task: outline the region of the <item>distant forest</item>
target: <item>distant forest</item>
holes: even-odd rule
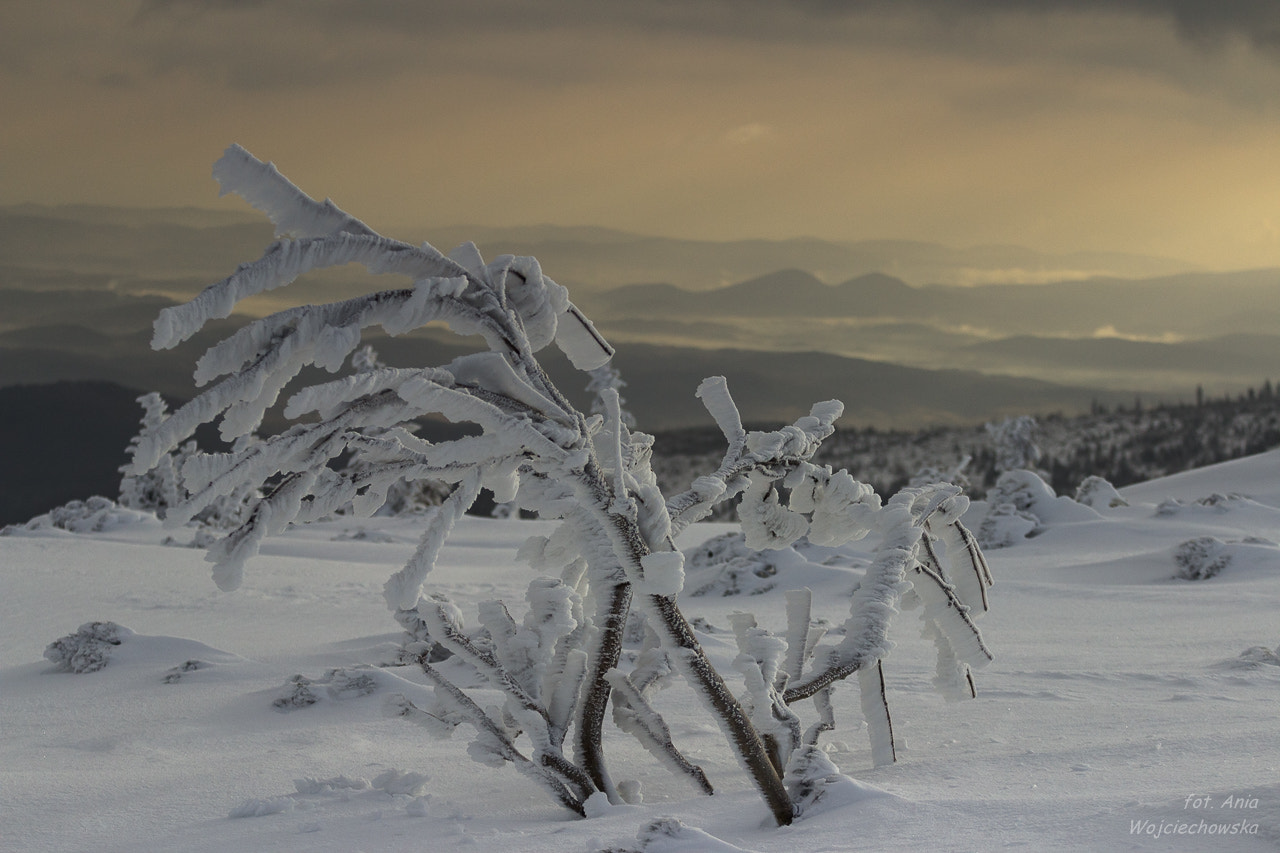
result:
[[[1198,390],[1195,403],[1147,406],[1136,397],[1130,405],[1110,408],[1098,402],[1090,414],[1071,417],[1051,414],[1037,417],[1036,443],[1043,452],[1038,466],[1058,493],[1073,496],[1082,479],[1095,474],[1121,486],[1265,451],[1280,446],[1280,394],[1270,381],[1235,396],[1211,397]],[[98,494],[115,499],[129,439],[138,431],[142,411],[135,400],[142,392],[103,382],[64,382],[0,389],[0,525],[23,522],[68,501]],[[969,495],[981,499],[997,477],[994,442],[983,425],[904,431],[841,427],[823,446],[818,462],[844,469],[888,495],[928,469],[941,476],[963,475]],[[655,469],[665,486],[685,487],[695,477],[718,467],[725,440],[715,426],[657,433]],[[202,447],[213,449],[213,429],[197,434]]]
[[[1042,454],[1037,467],[1058,493],[1070,496],[1087,476],[1101,476],[1119,487],[1280,447],[1280,395],[1269,380],[1236,396],[1208,397],[1198,388],[1194,403],[1146,406],[1138,397],[1130,405],[1111,408],[1096,402],[1090,414],[1068,417],[1060,414],[1038,415],[1035,440]],[[998,478],[994,441],[983,424],[970,427],[939,427],[914,432],[865,429],[840,429],[824,444],[816,461],[847,470],[882,494],[891,494],[925,472],[945,477],[960,474],[971,497],[981,499]],[[654,464],[660,478],[677,484],[717,465],[724,439],[714,427],[660,433],[655,446],[662,459]]]

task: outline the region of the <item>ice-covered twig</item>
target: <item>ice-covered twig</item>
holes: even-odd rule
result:
[[[868,726],[868,731],[872,752],[872,760],[876,767],[896,762],[896,751],[884,680],[883,661],[877,660],[875,666],[859,670],[858,677],[863,714]]]
[[[678,775],[687,776],[700,790],[709,795],[713,794],[714,790],[701,767],[691,763],[674,744],[666,722],[649,703],[625,673],[615,669],[607,673],[606,677],[613,689],[614,720],[621,730],[633,734],[647,751]]]
[[[451,706],[452,710],[473,726],[478,736],[471,749],[474,758],[487,756],[500,762],[509,762],[520,772],[550,792],[555,799],[567,808],[585,817],[584,801],[591,791],[582,788],[581,780],[566,779],[552,767],[533,762],[518,750],[504,727],[495,722],[476,702],[428,663],[421,663],[423,672],[436,688],[437,698]],[[405,698],[400,704],[397,715],[431,726],[436,724],[433,717],[430,722],[422,719],[427,714]]]
[[[673,536],[709,514],[715,505],[728,500],[743,492],[753,481],[748,475],[759,472],[759,480],[767,482],[780,479],[810,459],[825,438],[833,434],[835,421],[843,413],[843,404],[834,400],[813,404],[810,414],[776,431],[746,433],[723,377],[713,377],[699,386],[699,394],[729,440],[729,447],[718,469],[711,474],[699,477],[688,490],[669,499],[667,505]]]

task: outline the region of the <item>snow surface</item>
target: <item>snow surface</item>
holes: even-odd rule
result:
[[[392,666],[402,633],[386,612],[382,586],[414,551],[420,518],[315,523],[266,540],[236,593],[218,592],[200,550],[161,545],[168,532],[146,514],[107,529],[74,533],[52,527],[0,536],[0,849],[7,851],[499,851],[741,851],[1022,850],[1252,851],[1280,849],[1280,545],[1280,449],[1266,454],[1120,490],[1129,505],[1045,520],[1043,533],[987,554],[996,580],[982,632],[996,660],[976,674],[978,699],[949,704],[933,690],[935,652],[913,611],[896,617],[885,671],[899,763],[874,769],[853,684],[835,690],[837,730],[823,737],[829,757],[848,776],[791,827],[777,830],[717,730],[680,682],[654,696],[679,747],[705,768],[718,791],[710,800],[667,772],[629,736],[609,731],[605,748],[622,783],[644,797],[640,804],[594,808],[579,820],[509,768],[490,769],[467,758],[465,737],[432,741],[421,728],[386,715],[388,696],[425,697],[421,673]],[[787,587],[813,588],[814,616],[840,624],[866,559],[782,566],[774,588],[757,595],[682,599],[713,662],[741,689],[730,662],[738,655],[729,614],[747,609],[773,631],[784,630]],[[550,533],[549,523],[469,518],[460,519],[431,578],[475,625],[477,602],[498,597],[520,609],[531,573],[514,555],[529,535]],[[110,621],[126,628],[100,671],[60,672],[43,650],[87,623]],[[1200,536],[1235,547],[1220,574],[1203,581],[1174,580],[1177,547]],[[731,528],[697,523],[680,537],[685,548]]]

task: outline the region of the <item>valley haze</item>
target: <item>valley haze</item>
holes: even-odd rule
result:
[[[595,228],[531,227],[514,229],[471,229],[483,253],[533,253],[616,344],[628,402],[649,430],[705,424],[705,415],[691,393],[703,375],[726,374],[748,421],[790,421],[816,398],[841,397],[849,425],[907,428],[977,422],[1012,414],[1085,410],[1096,401],[1115,406],[1141,395],[1152,401],[1190,399],[1198,385],[1216,394],[1238,391],[1280,374],[1280,269],[1206,273],[1167,259],[1128,255],[1054,255],[1011,247],[960,249],[910,241],[857,243],[804,240],[718,242],[664,239]],[[150,326],[161,307],[190,297],[263,251],[272,231],[250,215],[194,208],[148,209],[25,205],[0,208],[0,387],[70,380],[103,380],[184,399],[194,392],[189,371],[201,351],[238,322],[234,317],[171,353],[149,350]],[[328,301],[362,293],[375,283],[357,267],[309,276],[280,293],[257,298],[250,305],[259,315],[301,301]],[[388,363],[406,366],[453,358],[466,343],[429,330],[397,340],[372,339]],[[418,235],[447,250],[467,232],[462,228]],[[1038,284],[958,284],[1007,277],[1016,271]],[[1045,280],[1074,268],[1068,280]]]

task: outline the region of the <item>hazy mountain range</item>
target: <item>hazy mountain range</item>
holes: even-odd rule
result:
[[[1113,390],[1128,389],[1169,397],[1186,396],[1197,384],[1217,390],[1238,389],[1280,375],[1280,270],[1270,269],[1220,273],[1186,273],[1142,279],[1103,278],[1038,285],[912,286],[884,274],[869,274],[828,286],[806,271],[789,268],[711,291],[690,291],[667,284],[641,284],[581,296],[578,301],[613,340],[659,341],[671,345],[789,350],[804,348],[919,367],[963,369]]]
[[[718,243],[651,238],[594,228],[437,229],[428,236],[441,247],[472,236],[490,256],[500,250],[534,254],[619,347],[616,363],[629,385],[623,392],[644,426],[657,430],[706,420],[692,393],[702,376],[724,373],[749,420],[792,419],[816,399],[842,398],[851,423],[900,426],[979,421],[1014,412],[1081,409],[1094,400],[1130,399],[1134,393],[1188,399],[1198,383],[1215,393],[1280,377],[1280,270],[1196,273],[1173,261],[1132,255],[1053,255],[1010,247],[958,249],[913,242],[834,243],[812,240]],[[162,306],[188,297],[261,253],[272,229],[252,214],[195,209],[125,210],[97,207],[0,207],[0,387],[66,380],[104,380],[182,398],[194,393],[189,376],[197,356],[242,320],[222,321],[171,353],[149,350],[150,324]],[[340,298],[381,285],[354,268],[342,268],[304,279],[246,307],[261,312],[292,303]],[[410,365],[447,360],[471,346],[443,332],[429,330],[409,338],[374,342],[389,363]],[[1057,271],[1070,280],[1031,284],[956,285],[1020,272],[1036,283]]]
[[[894,240],[839,242],[810,239],[711,242],[646,236],[593,227],[538,226],[502,228],[471,226],[428,228],[369,223],[387,236],[411,242],[429,241],[443,251],[470,239],[488,256],[506,253],[537,256],[549,275],[578,292],[605,290],[642,282],[663,282],[694,291],[717,288],[778,270],[801,268],[830,283],[878,271],[915,285],[1077,280],[1094,276],[1146,277],[1193,271],[1191,265],[1171,259],[1124,253],[1045,253],[1014,246],[949,247],[920,241]],[[257,213],[190,208],[132,209],[82,205],[0,205],[0,265],[7,285],[55,284],[54,273],[117,277],[117,286],[124,289],[159,285],[185,298],[199,286],[190,277],[206,281],[225,275],[239,263],[258,256],[271,237],[271,226]]]

